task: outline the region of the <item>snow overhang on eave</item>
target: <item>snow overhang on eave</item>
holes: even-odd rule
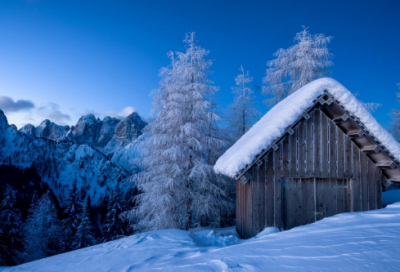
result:
[[[245,175],[251,167],[255,164],[261,165],[261,159],[270,151],[278,149],[278,143],[285,137],[294,133],[294,128],[301,122],[308,119],[310,117],[309,113],[316,108],[320,109],[346,134],[375,165],[381,169],[384,176],[391,182],[400,182],[400,163],[392,153],[373,135],[369,131],[359,118],[346,109],[344,105],[339,102],[329,91],[325,90],[315,101],[314,99],[312,106],[306,109],[294,123],[286,128],[283,134],[275,139],[269,146],[256,155],[252,162],[246,166],[235,175],[234,179],[240,181],[243,185],[248,181]],[[384,183],[385,187],[389,186],[389,183]]]

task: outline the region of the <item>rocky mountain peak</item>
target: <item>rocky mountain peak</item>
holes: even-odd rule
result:
[[[24,133],[29,134],[33,136],[35,136],[35,127],[31,124],[27,124],[21,128],[20,129],[19,131]]]
[[[3,130],[9,127],[8,121],[3,111],[0,108],[0,129]]]

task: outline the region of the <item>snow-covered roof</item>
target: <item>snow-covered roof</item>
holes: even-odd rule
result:
[[[381,126],[360,101],[356,99],[354,95],[338,82],[331,78],[320,78],[308,84],[286,98],[276,105],[268,112],[245,134],[230,148],[219,158],[214,167],[216,172],[233,178],[247,165],[252,163],[256,155],[260,154],[263,149],[267,149],[274,141],[285,133],[286,128],[294,123],[304,112],[307,109],[314,105],[316,99],[322,94],[327,91],[349,111],[361,121],[370,134],[379,140],[386,148],[395,159],[400,160],[400,146],[399,142],[395,140],[391,134]]]

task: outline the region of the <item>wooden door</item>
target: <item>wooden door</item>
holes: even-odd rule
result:
[[[282,221],[283,229],[287,230],[299,226],[309,224],[322,219],[336,214],[350,211],[349,186],[349,180],[345,179],[317,178],[283,178],[282,183],[282,213],[283,211]]]
[[[315,207],[314,184],[314,178],[284,178],[282,184],[282,202],[283,206],[282,209],[283,213],[282,220],[283,229],[287,230],[297,226],[299,226],[315,222]]]
[[[316,220],[320,220],[326,217],[332,216],[340,213],[349,212],[350,210],[350,200],[348,196],[349,194],[349,179],[317,178],[315,179],[316,199]]]

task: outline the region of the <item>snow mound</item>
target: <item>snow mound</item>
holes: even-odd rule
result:
[[[208,229],[200,231],[192,232],[191,237],[197,246],[204,247],[213,247],[211,246],[219,247],[223,247],[232,245],[240,243],[241,241],[237,234],[235,227],[230,228],[225,229],[227,230],[221,229],[212,230],[214,229]]]
[[[221,229],[193,231],[185,231],[172,229],[155,231],[134,235],[123,239],[66,253],[13,267],[5,268],[1,271],[14,272],[39,271],[44,272],[54,271],[95,272],[159,271],[306,271],[398,271],[400,266],[400,203],[395,203],[383,209],[365,212],[339,214],[308,225],[295,228],[288,231],[273,233],[273,228],[266,229],[261,236],[246,240],[237,240],[229,238],[237,244],[227,243],[225,247],[221,241],[228,238],[234,229]]]
[[[255,238],[259,238],[264,236],[269,235],[271,234],[280,232],[279,228],[275,227],[269,227],[267,228],[266,228],[261,232],[258,234],[257,234]]]
[[[313,105],[313,101],[326,90],[330,92],[335,98],[343,104],[345,108],[351,112],[360,119],[373,136],[380,140],[396,159],[400,161],[400,145],[375,119],[360,101],[357,100],[354,95],[338,82],[331,78],[322,78],[314,81],[301,88],[276,105],[266,114],[245,134],[230,148],[218,159],[214,168],[217,173],[223,174],[232,178],[242,169],[248,164],[252,163],[254,157],[269,146],[274,140],[282,135],[287,127],[294,123],[303,113],[305,110]]]

